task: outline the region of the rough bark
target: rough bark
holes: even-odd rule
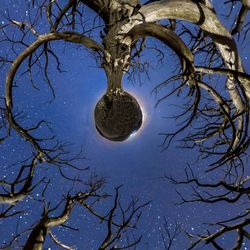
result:
[[[126,34],[136,25],[146,22],[155,22],[162,19],[179,19],[188,21],[200,26],[213,40],[219,49],[226,64],[230,69],[237,70],[241,72],[244,72],[241,60],[238,53],[236,45],[231,35],[218,19],[213,11],[201,4],[192,1],[168,0],[162,0],[141,7],[140,12],[136,15],[131,17],[130,22],[124,25],[121,29],[120,34]],[[229,78],[227,84],[228,89],[232,99],[239,112],[245,109],[234,79]],[[247,97],[250,98],[250,81],[243,81],[242,84],[246,92]]]

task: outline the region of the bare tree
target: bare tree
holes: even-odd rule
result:
[[[161,231],[161,235],[164,245],[164,249],[169,250],[173,248],[175,244],[178,240],[178,235],[180,234],[181,230],[181,225],[180,225],[176,223],[171,231],[170,226],[166,218],[167,217],[164,217],[164,221],[163,228]]]
[[[184,135],[182,147],[198,149],[200,159],[209,157],[211,162],[208,171],[225,171],[225,178],[214,184],[202,184],[194,177],[184,182],[185,184],[194,183],[201,188],[224,188],[226,193],[222,196],[213,195],[204,197],[197,193],[195,200],[205,202],[216,202],[222,200],[234,202],[247,193],[248,188],[241,186],[247,182],[244,176],[244,158],[249,146],[249,116],[250,76],[244,68],[233,34],[241,32],[249,5],[249,1],[241,1],[242,6],[231,32],[225,28],[217,16],[215,8],[210,0],[190,1],[173,0],[149,1],[143,4],[138,0],[131,1],[119,0],[70,0],[66,1],[48,0],[24,1],[27,11],[23,18],[16,20],[10,11],[6,10],[3,14],[4,21],[1,26],[1,45],[9,47],[9,54],[2,51],[0,57],[1,71],[6,73],[5,93],[0,105],[0,142],[7,142],[14,134],[31,147],[31,163],[21,163],[14,181],[2,181],[3,192],[0,196],[2,203],[13,206],[32,193],[37,184],[33,184],[35,168],[45,166],[56,167],[63,178],[72,182],[82,182],[75,173],[86,169],[81,162],[83,158],[82,151],[76,154],[70,151],[68,145],[60,140],[53,132],[53,127],[47,119],[30,120],[19,110],[15,98],[15,89],[23,76],[27,77],[34,90],[40,88],[36,83],[36,72],[40,71],[54,99],[56,95],[49,71],[55,61],[58,72],[62,72],[60,58],[53,49],[52,44],[59,41],[74,44],[88,49],[105,72],[108,84],[106,93],[97,104],[95,112],[96,127],[103,136],[111,140],[124,140],[141,125],[142,115],[139,105],[135,99],[123,89],[122,78],[139,72],[146,73],[140,56],[147,46],[146,37],[152,37],[170,47],[179,58],[180,64],[174,75],[156,86],[154,92],[163,94],[159,102],[174,94],[184,96],[189,100],[183,105],[184,111],[174,117],[181,120],[179,128],[175,131],[162,133],[164,137],[163,147],[167,148],[173,139],[179,134]],[[115,242],[120,238],[122,230],[128,227],[132,217],[142,208],[133,201],[124,212],[119,202],[117,188],[113,206],[106,216],[98,215],[91,207],[85,205],[85,199],[79,194],[65,197],[64,211],[56,218],[49,216],[50,210],[46,209],[41,219],[32,230],[30,237],[26,244],[26,249],[32,249],[34,239],[45,236],[53,226],[61,225],[65,222],[74,206],[79,203],[95,215],[107,223],[107,234],[99,249],[115,248]],[[243,237],[250,238],[245,228],[246,220],[233,226],[225,225],[219,232],[199,239],[197,244],[203,241],[210,243],[216,248],[220,249],[215,240],[226,232],[237,229],[239,237],[237,248],[241,246]],[[118,208],[122,212],[123,220],[121,224],[112,221]],[[88,26],[85,22],[90,10],[96,14]],[[216,84],[215,75],[221,75],[224,86]],[[64,169],[70,167],[73,171],[72,177],[65,174]],[[237,1],[224,1],[232,9]],[[8,207],[2,214],[6,216],[12,209]],[[127,245],[132,246],[140,241],[140,238]],[[164,55],[163,49],[155,48],[160,53]],[[54,242],[60,242],[56,237],[51,236]],[[25,169],[29,170],[27,175],[23,174]],[[184,202],[190,201],[182,197]],[[170,83],[173,88],[169,90]],[[165,92],[167,86],[169,92]]]
[[[77,232],[79,230],[66,224],[74,207],[79,205],[87,211],[88,211],[102,223],[106,225],[106,234],[98,249],[126,249],[130,247],[135,246],[141,241],[141,236],[130,242],[124,243],[129,232],[135,229],[141,215],[142,209],[149,204],[147,203],[139,203],[138,198],[133,198],[126,208],[121,203],[119,191],[121,187],[116,188],[114,197],[112,198],[113,204],[109,211],[104,214],[97,211],[101,209],[98,208],[100,201],[110,198],[110,195],[102,191],[105,180],[96,176],[92,176],[86,184],[86,191],[82,192],[83,191],[78,192],[74,195],[67,194],[55,207],[50,208],[50,203],[46,204],[47,200],[45,193],[47,188],[43,190],[41,203],[43,201],[44,206],[42,215],[38,222],[34,224],[31,228],[28,228],[21,232],[17,232],[3,249],[21,247],[24,249],[43,249],[45,241],[47,235],[49,235],[54,243],[64,249],[74,249],[74,247],[68,246],[59,240],[52,231],[53,228],[60,226],[66,227]],[[25,237],[24,246],[20,245],[22,241],[18,238]],[[55,212],[61,208],[61,212]],[[55,213],[59,215],[49,215]],[[13,214],[8,216],[15,216]]]
[[[191,185],[193,192],[188,198],[184,196],[185,195],[178,192],[181,200],[178,204],[183,204],[196,202],[209,203],[207,204],[220,203],[236,204],[240,199],[244,199],[249,200],[249,177],[243,179],[238,183],[233,181],[229,182],[228,180],[220,180],[217,182],[211,182],[206,183],[202,181],[196,176],[194,174],[190,167],[185,170],[186,178],[182,180],[178,180],[172,177],[166,176],[166,178],[176,185]],[[208,234],[204,235],[201,234],[196,236],[189,233],[188,232],[188,236],[192,239],[192,243],[189,249],[193,249],[198,246],[204,244],[208,244],[212,246],[216,249],[223,249],[218,240],[223,237],[228,233],[234,233],[238,236],[235,239],[235,246],[231,249],[241,249],[244,245],[244,240],[249,240],[249,233],[248,227],[250,223],[249,214],[249,209],[247,208],[246,210],[242,210],[240,214],[228,219],[214,223],[210,223],[210,227],[214,230],[213,227],[218,229],[211,233],[211,230],[207,230]]]
[[[135,48],[140,39],[148,36],[152,36],[171,47],[179,56],[183,72],[161,83],[155,90],[161,89],[166,85],[177,80],[182,81],[169,95],[186,88],[193,100],[184,113],[179,117],[184,117],[183,126],[173,133],[165,133],[165,147],[169,144],[173,138],[196,120],[202,120],[204,125],[188,135],[185,141],[191,146],[199,146],[202,154],[209,155],[219,155],[219,159],[213,164],[217,166],[232,161],[244,152],[248,146],[249,140],[247,133],[248,123],[248,99],[250,95],[249,84],[250,77],[245,72],[235,43],[231,35],[219,21],[210,1],[199,2],[187,1],[156,1],[141,6],[138,1],[129,3],[121,1],[69,1],[64,7],[56,2],[45,1],[39,8],[40,12],[46,10],[46,17],[49,27],[48,33],[41,35],[36,29],[36,19],[33,24],[26,21],[14,20],[6,14],[9,23],[2,28],[4,36],[2,42],[7,42],[11,44],[20,44],[25,49],[14,59],[6,58],[3,63],[13,62],[8,72],[6,80],[6,118],[11,128],[15,130],[24,138],[31,143],[45,161],[52,161],[51,148],[41,148],[38,139],[31,135],[31,131],[37,130],[42,121],[32,128],[25,128],[15,119],[12,93],[14,78],[19,67],[24,61],[28,60],[27,70],[23,73],[30,75],[31,82],[35,88],[32,71],[34,67],[40,67],[49,86],[55,96],[48,71],[49,63],[52,58],[56,59],[60,71],[60,61],[49,45],[52,41],[61,40],[85,46],[96,53],[96,57],[105,71],[108,81],[107,92],[101,100],[102,105],[97,105],[95,115],[97,127],[101,134],[112,140],[126,139],[129,133],[140,126],[141,115],[135,99],[129,97],[122,89],[122,76],[129,70]],[[96,12],[102,19],[101,24],[104,28],[101,32],[102,45],[88,36],[95,28],[95,19],[91,29],[84,29],[82,22],[83,15],[81,6],[85,4]],[[128,102],[133,103],[127,108],[132,117],[139,117],[126,124],[128,130],[126,135],[119,135],[119,128],[122,119],[115,110],[109,107],[112,103],[124,106]],[[207,82],[207,76],[212,74],[222,74],[226,76],[227,97],[221,96],[211,82]],[[175,26],[175,32],[168,26],[159,24],[160,19],[183,19],[192,23],[198,23],[201,15],[205,16],[197,30],[190,30],[183,22],[178,22]],[[13,41],[7,33],[8,26],[15,26],[22,35],[21,40]],[[206,58],[202,65],[194,65],[194,56]],[[190,49],[180,38],[185,35],[190,35]],[[209,97],[209,103],[201,104],[202,96]],[[29,46],[25,40],[32,35],[34,40]],[[213,68],[214,61],[221,62],[221,66]],[[209,112],[212,121],[205,122]],[[143,48],[135,53],[138,57]],[[107,131],[110,124],[113,126],[111,131]],[[116,114],[111,117],[110,110]],[[15,47],[12,52],[16,54]],[[183,8],[178,7],[184,4]],[[81,27],[82,31],[78,32]]]

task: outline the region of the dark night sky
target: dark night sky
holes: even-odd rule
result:
[[[38,74],[36,80],[41,88],[40,92],[31,88],[28,77],[21,77],[14,93],[16,106],[25,112],[27,124],[42,117],[50,121],[56,135],[62,140],[72,144],[71,148],[76,150],[82,145],[85,158],[81,163],[85,166],[90,166],[90,170],[107,177],[106,189],[112,193],[115,186],[123,184],[122,192],[123,202],[128,201],[132,194],[138,196],[142,202],[153,201],[144,211],[138,227],[143,236],[142,244],[137,249],[163,249],[163,243],[161,237],[161,229],[163,225],[163,217],[165,216],[171,226],[177,222],[182,224],[183,228],[190,232],[197,233],[204,228],[202,222],[216,221],[237,213],[243,202],[237,207],[223,204],[216,204],[212,206],[205,204],[189,204],[181,206],[173,206],[179,200],[176,189],[187,195],[191,192],[190,187],[177,187],[162,178],[166,174],[178,177],[182,176],[187,163],[194,163],[198,153],[194,150],[185,150],[177,147],[180,136],[176,138],[168,149],[163,151],[161,145],[164,138],[158,133],[175,131],[177,122],[173,119],[167,119],[179,110],[174,104],[180,105],[184,101],[172,96],[155,107],[158,97],[151,92],[155,85],[170,76],[178,62],[178,58],[168,49],[149,38],[149,44],[156,44],[165,49],[166,54],[162,64],[157,63],[156,54],[149,51],[144,52],[143,59],[152,63],[152,67],[149,71],[150,80],[142,74],[142,83],[138,84],[138,78],[131,80],[124,77],[124,89],[135,96],[143,109],[144,119],[142,127],[137,133],[124,142],[110,142],[100,136],[94,127],[93,112],[95,105],[106,89],[106,78],[102,69],[98,67],[93,57],[89,52],[72,45],[61,42],[52,43],[52,47],[60,57],[62,68],[68,72],[59,74],[55,69],[55,65],[49,69],[56,95],[56,99],[51,102],[51,93],[44,83],[42,77]],[[102,225],[78,208],[76,207],[68,223],[80,228],[80,232],[72,232],[64,228],[58,228],[53,231],[61,241],[79,247],[76,249],[95,249],[102,235],[101,230]],[[8,166],[14,162],[18,161],[29,155],[30,148],[13,133],[13,138],[0,145],[1,149],[0,163],[2,168],[0,175],[2,179],[6,174],[12,177],[15,173]],[[46,171],[39,169],[36,176],[37,180],[48,174],[52,180],[48,191],[48,196],[53,205],[60,201],[61,194],[67,192],[73,184],[60,177],[56,169],[51,168]],[[19,217],[20,228],[25,228],[37,221],[42,210],[32,198],[28,197],[17,206],[27,209],[27,213]],[[25,9],[21,4],[25,1],[1,0],[1,13],[8,9],[13,17],[17,19],[25,15]],[[6,220],[0,220],[0,242],[3,243],[15,228],[15,224],[11,218]],[[205,178],[204,172],[209,162],[204,160],[195,163],[194,167],[195,171],[200,177]],[[247,69],[250,68],[248,57],[250,45],[245,41],[243,58]],[[188,241],[181,236],[177,241],[174,249],[184,249]],[[222,15],[225,10],[221,1],[214,1],[217,9]],[[60,249],[48,239],[44,249]],[[3,87],[6,73],[0,73],[1,95],[3,97]],[[224,243],[225,249],[230,246],[230,240],[226,239]],[[8,49],[3,45],[0,49],[1,54]],[[86,173],[80,173],[81,178],[86,178]],[[39,195],[40,187],[33,191]],[[232,24],[232,20],[226,23],[227,27]],[[225,19],[221,14],[221,20],[225,23]],[[250,249],[250,245],[245,245],[245,249]],[[71,174],[70,168],[65,171]],[[76,183],[75,188],[81,188]]]

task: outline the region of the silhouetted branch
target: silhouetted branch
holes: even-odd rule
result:
[[[127,245],[123,245],[119,247],[117,245],[121,239],[123,233],[130,229],[135,228],[141,216],[141,210],[150,203],[138,204],[138,199],[133,199],[128,206],[124,208],[121,204],[119,195],[119,191],[121,187],[119,187],[114,190],[116,191],[112,208],[110,210],[103,220],[107,221],[107,230],[105,238],[102,242],[99,248],[101,250],[109,248],[110,249],[126,249],[137,245],[141,240],[141,236],[137,238],[132,242]],[[116,220],[120,220],[120,222],[116,222]]]
[[[191,185],[193,193],[190,198],[185,198],[181,193],[177,191],[178,195],[180,196],[181,200],[180,204],[188,203],[193,202],[216,203],[221,202],[225,202],[233,204],[237,202],[238,200],[244,196],[249,199],[250,188],[249,183],[249,177],[243,179],[239,181],[241,182],[230,183],[225,180],[223,180],[213,183],[205,183],[200,181],[194,174],[190,167],[185,170],[186,178],[185,180],[177,180],[172,177],[164,176],[169,180],[176,185]],[[248,227],[250,224],[249,212],[248,210],[243,213],[232,218],[214,223],[209,226],[216,226],[220,228],[213,233],[209,233],[208,235],[199,235],[195,236],[191,235],[192,241],[191,245],[189,249],[193,249],[199,245],[204,244],[210,244],[217,249],[224,249],[215,241],[225,236],[226,233],[232,232],[236,233],[238,238],[233,249],[240,249],[243,243],[244,236],[248,240]]]
[[[43,179],[38,182],[37,184],[33,185],[33,179],[35,171],[35,168],[38,162],[38,160],[37,156],[34,156],[31,163],[28,165],[22,165],[17,176],[14,181],[10,183],[4,180],[1,181],[0,184],[5,192],[5,193],[0,194],[0,204],[14,205],[18,202],[22,200],[33,191],[36,187],[38,185],[43,181]],[[24,174],[24,170],[28,168],[29,170],[28,174],[27,176],[23,176]],[[22,187],[17,191],[16,192],[16,188],[20,186],[22,183]]]
[[[164,223],[163,228],[161,234],[162,239],[164,244],[164,249],[167,250],[171,250],[175,243],[173,243],[179,240],[177,238],[181,230],[181,229],[180,225],[176,223],[173,227],[173,230],[168,222],[165,216],[164,218]]]

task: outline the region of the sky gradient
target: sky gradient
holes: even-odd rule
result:
[[[203,179],[207,176],[204,172],[210,160],[197,161],[197,152],[193,150],[185,150],[178,147],[181,136],[177,136],[169,148],[165,149],[162,145],[164,138],[160,133],[175,131],[178,121],[168,118],[181,111],[177,105],[181,105],[186,101],[173,95],[156,106],[157,100],[164,94],[167,89],[156,96],[152,91],[154,86],[170,76],[176,69],[179,60],[170,49],[152,39],[148,39],[148,46],[157,46],[164,50],[165,56],[162,62],[158,61],[157,53],[150,50],[143,52],[142,60],[150,62],[149,77],[142,73],[140,83],[137,76],[133,79],[129,79],[125,76],[123,80],[123,88],[137,99],[143,111],[143,124],[137,132],[124,142],[112,142],[105,139],[96,131],[93,116],[94,107],[106,90],[106,76],[93,57],[87,50],[62,42],[51,43],[52,48],[59,56],[62,67],[65,72],[60,73],[56,72],[56,62],[52,60],[51,67],[49,71],[56,97],[53,101],[51,94],[42,77],[37,72],[36,81],[39,90],[35,90],[29,83],[28,75],[21,76],[22,69],[17,73],[20,77],[17,82],[18,87],[14,89],[15,104],[18,110],[23,111],[25,118],[21,123],[26,126],[32,124],[39,119],[49,120],[54,132],[61,140],[69,143],[70,149],[76,152],[82,147],[85,159],[80,163],[84,166],[90,167],[90,171],[107,178],[105,189],[110,193],[114,193],[114,188],[119,185],[123,185],[121,192],[123,202],[128,202],[131,196],[136,196],[143,202],[152,201],[144,210],[138,226],[138,233],[143,235],[142,242],[136,249],[160,250],[165,248],[161,235],[165,217],[168,221],[170,230],[174,228],[175,222],[181,224],[182,229],[197,234],[207,227],[201,223],[224,219],[238,213],[244,205],[244,199],[238,206],[221,204],[210,205],[197,203],[193,204],[175,205],[180,200],[176,190],[188,195],[192,190],[187,186],[175,186],[165,179],[164,175],[179,177],[184,177],[184,170],[188,163],[192,166],[197,175]],[[73,212],[68,223],[81,230],[76,232],[60,227],[52,230],[61,241],[80,249],[96,249],[103,235],[103,225],[78,206]],[[0,241],[2,245],[16,229],[16,222],[19,221],[19,229],[24,229],[37,222],[40,217],[42,210],[40,203],[28,196],[14,209],[23,209],[27,211],[22,215],[0,221]],[[1,179],[6,177],[11,179],[15,174],[15,167],[11,166],[14,162],[19,162],[29,156],[31,148],[13,132],[12,137],[0,144],[1,152],[0,162],[2,170],[0,174]],[[47,193],[47,197],[54,205],[61,200],[62,195],[72,188],[72,182],[66,180],[61,177],[56,168],[39,168],[35,177],[35,183],[44,177],[49,177],[51,181]],[[25,18],[26,10],[20,1],[2,0],[0,9],[2,13],[8,9],[13,18]],[[246,69],[250,70],[249,53],[249,36],[244,43],[239,42]],[[226,12],[221,1],[215,1],[215,7],[226,26],[230,26],[232,22],[221,15]],[[188,240],[178,236],[172,249],[183,249],[187,246]],[[4,67],[1,72],[0,80],[1,84],[0,89],[2,97],[4,92],[5,70],[9,67]],[[47,236],[45,249],[59,249]],[[32,193],[38,198],[42,189],[40,184]],[[229,237],[223,243],[224,249],[229,249],[231,242]],[[89,176],[88,171],[76,174],[83,179]],[[2,45],[0,49],[2,55],[9,48]],[[76,183],[73,188],[81,190],[81,184]],[[65,173],[72,175],[72,169],[65,169]],[[104,209],[109,207],[109,203],[103,203]],[[249,241],[245,246],[245,250],[250,248]],[[211,180],[217,176],[210,176]],[[2,26],[4,20],[2,16]]]

